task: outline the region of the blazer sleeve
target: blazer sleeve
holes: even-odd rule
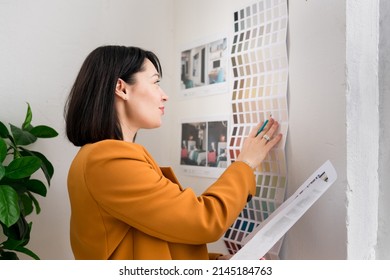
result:
[[[249,194],[253,194],[255,190],[255,180],[253,170],[244,163],[240,162],[232,163],[218,179],[201,195],[197,196],[191,188],[182,189],[179,185],[166,178],[148,157],[146,153],[142,153],[136,145],[126,145],[121,142],[105,147],[104,144],[94,151],[90,151],[85,168],[85,181],[90,193],[101,207],[111,215],[133,227],[147,234],[169,242],[192,244],[202,244],[217,241],[234,221],[245,206]]]

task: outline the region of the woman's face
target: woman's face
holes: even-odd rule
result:
[[[125,103],[126,125],[132,130],[136,131],[141,128],[146,128],[146,129],[159,127],[161,124],[161,119],[164,114],[164,104],[168,97],[161,88],[159,84],[161,77],[150,60],[146,59],[144,63],[144,71],[136,73],[134,76],[135,84],[130,85],[126,83],[126,94],[128,95],[128,99]]]

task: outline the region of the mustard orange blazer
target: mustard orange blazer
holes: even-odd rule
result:
[[[139,260],[150,259],[154,260],[189,259],[199,260],[213,258],[207,251],[207,243],[217,241],[232,224],[245,206],[248,194],[254,194],[256,185],[253,170],[243,162],[232,163],[226,170],[202,195],[197,196],[191,188],[183,189],[173,178],[168,179],[142,145],[116,140],[105,140],[92,144],[87,144],[81,148],[71,164],[68,176],[68,189],[71,207],[70,234],[71,246],[75,259],[118,259]]]

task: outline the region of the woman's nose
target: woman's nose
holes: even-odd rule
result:
[[[163,90],[162,96],[162,100],[164,101],[168,101],[169,98],[168,97]]]

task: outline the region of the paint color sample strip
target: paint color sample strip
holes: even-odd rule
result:
[[[267,119],[271,116],[280,123],[280,132],[286,135],[288,128],[288,118],[287,95],[288,69],[287,47],[286,43],[288,16],[286,0],[260,0],[234,13],[234,32],[231,51],[231,63],[233,75],[232,106],[232,123],[231,136],[229,144],[230,161],[235,161],[239,154],[244,140],[254,126]],[[235,254],[242,246],[241,240],[262,222],[285,200],[285,195],[287,170],[284,150],[286,136],[282,141],[272,149],[267,157],[255,171],[256,179],[256,194],[243,210],[235,222],[225,234],[224,241],[230,254]],[[269,258],[278,258],[281,241],[269,253]]]

